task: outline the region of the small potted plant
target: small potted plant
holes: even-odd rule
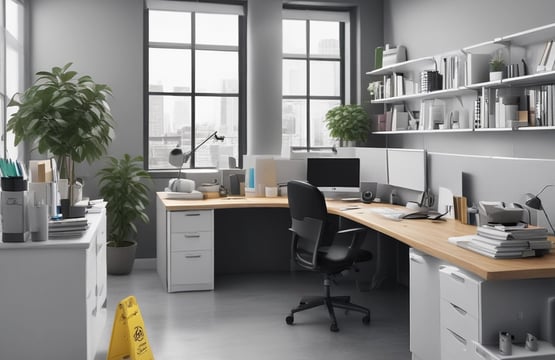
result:
[[[505,61],[503,55],[501,51],[499,51],[495,53],[495,54],[491,59],[489,64],[490,66],[490,71],[489,75],[490,81],[497,81],[502,79],[503,77],[503,73],[505,69]]]
[[[340,140],[341,145],[345,145],[347,142],[352,143],[358,141],[366,142],[370,128],[368,112],[360,105],[354,104],[350,104],[348,105],[340,105],[331,109],[326,113],[325,120],[326,125],[330,132],[331,137]]]
[[[137,234],[136,221],[149,222],[149,218],[146,212],[146,207],[149,203],[149,194],[150,190],[145,180],[151,180],[148,172],[144,170],[142,164],[143,160],[141,156],[132,157],[126,153],[122,158],[108,157],[108,164],[98,172],[99,182],[99,192],[103,200],[107,202],[106,208],[108,225],[107,260],[108,273],[115,275],[123,275],[131,273],[135,257],[137,243],[134,238]]]

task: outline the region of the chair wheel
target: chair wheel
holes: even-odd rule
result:
[[[363,317],[362,320],[363,324],[368,325],[370,322],[370,317],[371,316],[367,315]]]
[[[288,315],[285,320],[287,321],[285,322],[289,325],[292,325],[294,321],[294,319],[293,315]]]
[[[338,325],[336,323],[332,323],[330,326],[330,331],[334,332],[338,332],[339,330]]]

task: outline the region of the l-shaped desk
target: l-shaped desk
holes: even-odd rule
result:
[[[408,245],[416,256],[410,257],[411,347],[414,359],[498,359],[493,355],[480,355],[491,350],[486,347],[496,344],[498,332],[502,330],[512,330],[520,341],[522,331],[539,333],[540,323],[546,298],[555,297],[555,254],[551,253],[537,258],[513,259],[508,260],[494,259],[466,250],[447,241],[449,237],[476,233],[476,227],[451,219],[443,221],[419,220],[392,220],[371,210],[377,207],[396,207],[381,203],[368,204],[356,203],[358,208],[345,210],[354,203],[339,201],[327,201],[328,213],[348,219]],[[209,290],[214,288],[214,214],[219,209],[261,208],[288,208],[287,198],[281,197],[270,198],[256,197],[195,200],[169,199],[161,191],[157,197],[157,270],[168,291]],[[423,270],[424,276],[417,276],[421,257],[432,259],[429,266]],[[510,313],[510,320],[488,315],[501,309]],[[429,340],[434,332],[438,335],[435,342]],[[441,326],[439,321],[440,306],[442,315]],[[473,297],[468,305],[468,296]],[[450,305],[443,309],[444,302]],[[466,334],[468,328],[475,329]],[[514,357],[522,360],[527,357]],[[503,301],[501,306],[496,300]]]

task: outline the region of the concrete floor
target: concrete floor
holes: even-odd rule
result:
[[[134,269],[131,275],[122,277],[108,276],[108,314],[104,333],[100,342],[95,360],[106,359],[111,335],[115,308],[120,300],[130,295],[135,295],[142,314],[150,346],[156,359],[235,360],[280,360],[287,359],[356,360],[365,359],[398,360],[410,359],[409,344],[409,328],[408,289],[404,287],[366,291],[358,291],[354,282],[344,281],[332,287],[332,295],[351,295],[354,302],[370,308],[372,313],[370,326],[362,325],[361,314],[352,312],[347,314],[338,309],[337,316],[340,332],[334,333],[329,331],[330,323],[325,308],[321,307],[296,314],[294,326],[285,324],[285,317],[298,302],[302,295],[320,295],[322,291],[320,274],[311,273],[272,273],[216,276],[216,291],[166,293],[155,270]]]

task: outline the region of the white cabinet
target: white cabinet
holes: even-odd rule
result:
[[[555,279],[534,279],[512,280],[486,281],[474,275],[451,266],[444,266],[439,270],[440,286],[441,351],[441,359],[489,359],[478,352],[476,344],[491,346],[498,346],[499,331],[507,331],[515,336],[514,343],[524,343],[526,334],[530,333],[539,338],[542,322],[547,320],[541,316],[548,297],[555,295]]]
[[[51,360],[68,359],[94,359],[98,342],[106,320],[106,263],[105,256],[106,230],[105,213],[87,215],[90,226],[85,235],[80,239],[51,240],[40,242],[0,243],[0,359],[20,360],[35,359]]]
[[[411,248],[409,252],[410,282],[409,292],[410,302],[410,349],[413,360],[440,360],[440,314],[438,310],[439,306],[439,268],[442,264],[442,261],[438,259]]]
[[[157,208],[157,270],[168,292],[203,290],[212,290],[214,286],[214,255],[213,210],[166,211],[159,198]]]

